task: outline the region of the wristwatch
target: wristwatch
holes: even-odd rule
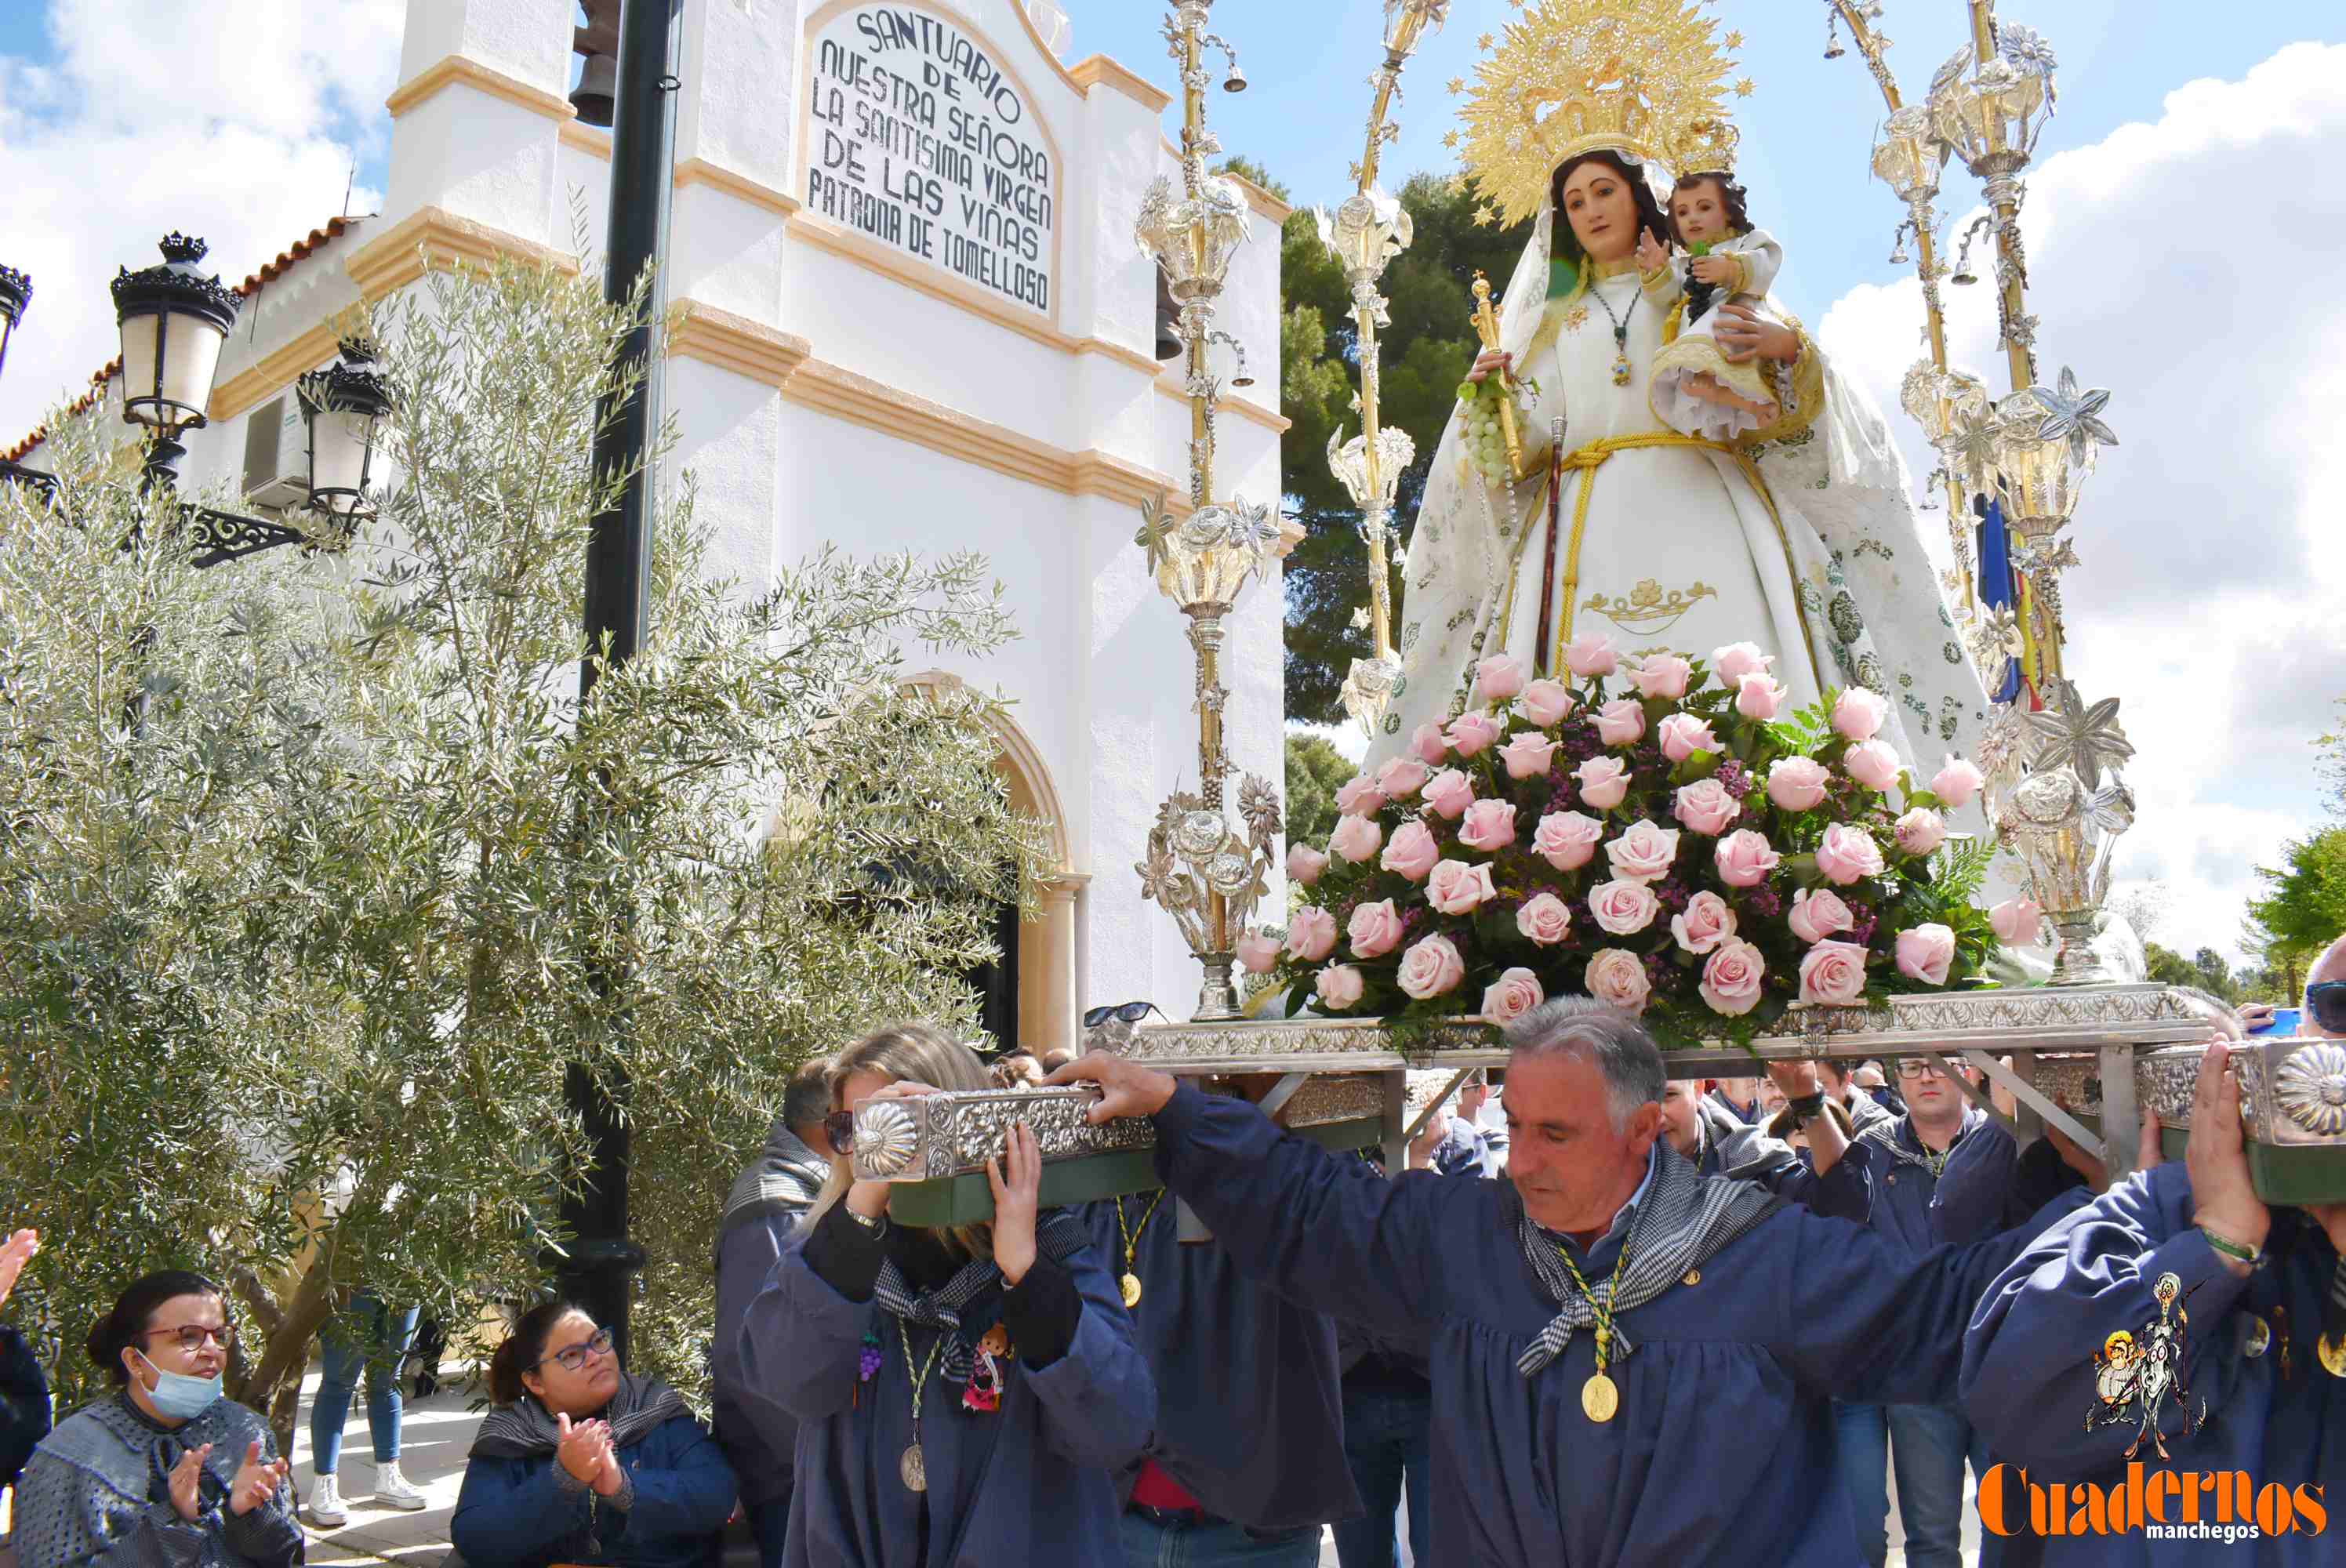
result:
[[[884,1210],[880,1216],[867,1217],[847,1206],[842,1202],[842,1206],[852,1219],[868,1232],[876,1236],[885,1228],[888,1218]]]
[[[1821,1092],[1788,1099],[1788,1105],[1794,1116],[1797,1125],[1801,1125],[1825,1115],[1825,1095]]]

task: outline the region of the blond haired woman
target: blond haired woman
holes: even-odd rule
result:
[[[990,1086],[976,1055],[926,1024],[885,1027],[844,1052],[831,1070],[833,1176],[744,1319],[739,1346],[753,1420],[762,1408],[797,1420],[796,1487],[783,1561],[788,1568],[882,1568],[1042,1563],[1105,1568],[1121,1563],[1113,1471],[1138,1455],[1156,1419],[1156,1392],[1111,1278],[1078,1222],[1058,1211],[1038,1217],[1040,1147],[1023,1123],[1011,1130],[1004,1160],[988,1169],[995,1212],[992,1224],[945,1231],[891,1225],[885,1184],[851,1180],[852,1114],[869,1099]]]

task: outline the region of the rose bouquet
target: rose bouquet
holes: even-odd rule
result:
[[[1603,637],[1581,637],[1565,649],[1570,680],[1529,679],[1519,660],[1496,657],[1477,666],[1474,705],[1446,727],[1421,726],[1407,750],[1339,790],[1340,820],[1325,848],[1291,847],[1287,869],[1300,902],[1285,932],[1252,932],[1239,948],[1244,966],[1288,984],[1290,1007],[1402,1023],[1476,1014],[1504,1023],[1555,993],[1584,993],[1642,1016],[1667,1045],[1764,1033],[1796,1003],[1847,1004],[1964,983],[1980,972],[2012,911],[1975,906],[1990,849],[1950,838],[1941,811],[1968,804],[1983,787],[1978,769],[1951,756],[1923,787],[1880,736],[1888,705],[1861,687],[1793,712],[1766,656],[1749,643],[1719,648],[1706,663],[1658,654],[1630,667]]]

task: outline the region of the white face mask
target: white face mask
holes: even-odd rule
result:
[[[208,1379],[163,1369],[151,1361],[142,1351],[133,1351],[155,1373],[158,1382],[148,1393],[158,1412],[169,1419],[187,1420],[200,1414],[223,1397],[223,1377],[217,1373]]]

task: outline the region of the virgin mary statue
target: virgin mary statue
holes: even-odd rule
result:
[[[1776,304],[1721,307],[1717,346],[1732,360],[1757,355],[1781,413],[1729,443],[1678,433],[1658,418],[1648,396],[1653,362],[1683,324],[1684,300],[1663,260],[1671,172],[1715,174],[1728,188],[1733,134],[1718,99],[1729,66],[1710,43],[1711,22],[1684,0],[1545,0],[1511,28],[1464,112],[1474,179],[1507,221],[1537,219],[1499,311],[1500,347],[1479,363],[1477,376],[1505,363],[1523,389],[1520,478],[1495,484],[1464,456],[1455,421],[1439,447],[1408,549],[1399,679],[1369,758],[1372,766],[1464,709],[1476,661],[1504,651],[1535,672],[1562,674],[1574,641],[1603,636],[1625,657],[1668,653],[1698,659],[1730,643],[1757,643],[1798,704],[1861,684],[1886,697],[1897,724],[1888,738],[1928,777],[1943,751],[1972,752],[1988,708],[1923,545],[1903,463],[1882,414],[1838,375],[1810,336]]]

